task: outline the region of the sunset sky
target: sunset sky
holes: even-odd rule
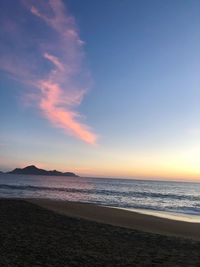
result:
[[[43,0],[39,1],[29,0],[0,0],[0,149],[0,170],[4,171],[32,164],[42,168],[76,172],[77,174],[85,176],[163,179],[185,179],[200,180],[200,31],[200,1],[194,0],[189,1],[175,0],[162,1],[158,0],[62,0]]]

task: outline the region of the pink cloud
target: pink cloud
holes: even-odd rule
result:
[[[47,81],[44,81],[39,84],[40,89],[41,87],[43,97],[41,99],[39,104],[41,109],[52,124],[57,126],[58,127],[65,129],[65,131],[91,144],[95,144],[96,140],[96,136],[92,133],[86,125],[82,124],[79,122],[77,122],[77,117],[81,116],[76,112],[72,111],[62,107],[63,103],[63,102],[69,106],[73,105],[72,104],[71,101],[73,101],[70,97],[69,102],[70,103],[66,103],[67,101],[68,100],[63,100],[61,96],[62,92],[58,85]]]
[[[44,58],[48,59],[48,60],[54,64],[60,71],[64,71],[65,70],[64,66],[57,57],[54,56],[50,54],[46,53],[44,54]]]
[[[18,25],[14,34],[16,42],[17,52],[7,48],[4,49],[4,64],[0,64],[0,68],[8,72],[23,83],[28,84],[35,88],[28,99],[33,99],[34,93],[37,98],[37,106],[40,110],[42,115],[54,126],[63,129],[65,133],[72,135],[90,144],[95,144],[97,137],[87,125],[81,121],[84,117],[75,109],[81,103],[86,93],[90,83],[90,79],[88,77],[88,73],[84,66],[84,60],[83,41],[80,39],[78,30],[76,26],[75,19],[69,14],[61,0],[37,1],[22,1],[25,12],[26,19],[31,21],[33,25],[33,29],[26,28],[26,24]],[[16,13],[15,22],[16,26],[20,16]],[[12,38],[11,32],[7,31],[7,35],[11,36],[10,41]],[[37,27],[44,30],[36,31]]]

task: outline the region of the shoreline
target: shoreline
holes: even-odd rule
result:
[[[129,208],[113,206],[103,205],[105,204],[99,204],[88,202],[74,201],[62,199],[50,198],[30,197],[0,197],[0,199],[21,200],[35,201],[54,201],[58,202],[75,203],[79,204],[92,205],[100,207],[110,208],[120,210],[124,210],[145,215],[148,215],[161,218],[178,221],[188,222],[193,223],[200,223],[200,214],[192,213],[187,213],[171,211],[159,210],[152,209],[134,208]]]
[[[155,210],[147,209],[126,208],[116,207],[111,207],[113,208],[130,211],[130,212],[134,212],[142,214],[149,215],[161,218],[169,219],[171,220],[188,222],[193,223],[200,223],[200,215],[196,214],[191,214],[174,212],[166,211]],[[111,206],[104,206],[109,208]]]
[[[195,240],[200,240],[200,223],[196,222],[191,222],[180,220],[172,219],[164,217],[159,217],[155,215],[151,214],[147,214],[136,211],[112,207],[103,206],[99,206],[94,204],[86,203],[71,202],[62,200],[42,199],[22,199],[24,200],[46,209],[65,216],[83,219],[90,221],[94,221],[100,223],[136,230],[152,233],[165,235],[170,236],[175,236],[185,238],[189,238]]]

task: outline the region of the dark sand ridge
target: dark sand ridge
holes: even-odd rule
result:
[[[65,201],[52,200],[42,199],[34,199],[30,200],[27,200],[42,207],[53,211],[57,213],[72,217],[85,219],[93,221],[122,227],[154,233],[183,237],[187,238],[191,238],[195,240],[200,240],[200,223],[189,222],[173,220],[165,218],[161,218],[156,216],[148,215],[130,211],[91,204],[69,202]]]
[[[158,267],[162,266],[169,267],[193,267],[200,266],[200,242],[192,239],[163,235],[130,229],[73,217],[62,215],[24,200],[10,199],[0,199],[0,266],[3,267],[103,267],[127,267],[154,266]],[[47,201],[40,201],[43,205],[47,204],[57,210],[56,207],[67,206],[71,214],[80,212],[89,218],[93,215],[95,219],[98,217],[102,220],[107,221],[104,217],[112,213],[114,222],[122,220],[117,220],[120,216],[115,214],[116,210],[105,208],[101,208],[91,205],[67,203],[60,204]],[[129,219],[125,216],[124,220]]]

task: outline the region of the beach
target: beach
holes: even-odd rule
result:
[[[89,204],[75,203],[62,201],[39,199],[0,199],[0,238],[1,242],[0,251],[0,266],[61,266],[169,266],[200,266],[200,224],[173,220],[128,211]]]

